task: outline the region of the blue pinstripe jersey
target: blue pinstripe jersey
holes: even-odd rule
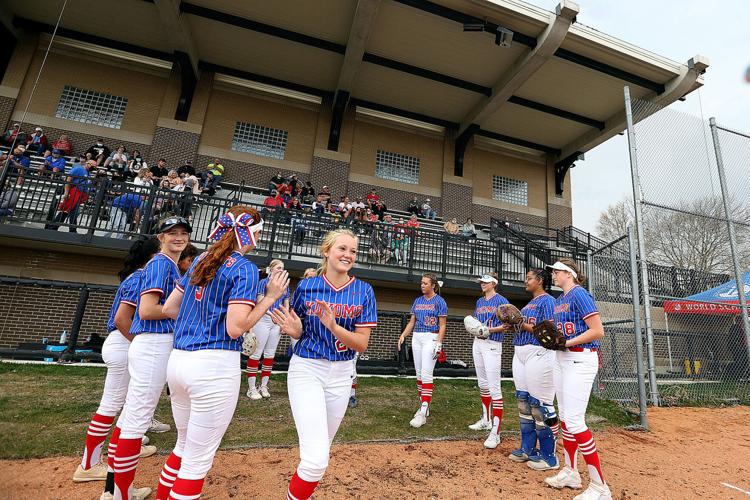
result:
[[[476,301],[475,316],[478,320],[490,328],[500,326],[501,324],[495,313],[499,305],[509,303],[509,301],[503,296],[497,293],[488,300],[483,296]],[[490,340],[502,342],[503,340],[503,332],[496,332],[489,335]]]
[[[524,323],[530,323],[532,326],[545,320],[549,320],[554,322],[554,317],[555,299],[548,294],[543,293],[530,301],[521,311],[524,319]],[[518,333],[514,334],[513,344],[517,346],[528,345],[528,344],[540,346],[538,341],[531,332],[523,330]]]
[[[589,329],[584,320],[599,313],[594,301],[590,294],[583,287],[576,285],[566,294],[562,294],[555,300],[554,317],[557,328],[565,334],[567,338],[575,338]],[[578,345],[574,347],[593,348],[599,348],[599,340],[595,341]]]
[[[143,269],[137,269],[130,275],[126,279],[122,281],[117,290],[110,311],[107,327],[107,331],[111,332],[117,329],[115,322],[115,315],[121,303],[129,304],[136,308],[140,288],[139,288],[141,276],[144,272]]]
[[[447,317],[448,313],[448,308],[445,301],[441,296],[436,294],[432,298],[428,300],[422,295],[417,298],[412,305],[411,312],[415,317],[415,321],[414,332],[426,332],[437,333],[439,330],[439,317]]]
[[[337,340],[330,331],[322,325],[319,318],[313,314],[317,299],[328,303],[335,315],[337,324],[349,331],[353,331],[358,327],[375,327],[377,323],[377,306],[373,289],[370,284],[352,277],[346,284],[338,288],[334,287],[323,275],[300,280],[290,305],[302,320],[303,330],[301,337],[294,347],[294,354],[303,358],[322,359],[333,361],[341,361],[354,359],[356,353]]]
[[[142,333],[174,333],[174,321],[170,318],[158,320],[142,320],[138,311],[142,298],[146,293],[158,293],[160,296],[158,304],[163,305],[180,277],[179,267],[170,257],[162,253],[157,253],[146,266],[140,280],[139,293],[136,309],[130,333],[136,335]]]
[[[266,313],[270,315],[270,312],[277,308],[282,307],[284,301],[290,298],[289,288],[287,288],[284,293],[280,298],[275,301]],[[257,289],[257,293],[258,297],[264,296],[266,292],[266,288],[270,277],[266,277],[259,282]]]
[[[188,271],[179,281],[176,288],[184,293],[175,327],[174,348],[189,351],[209,349],[220,349],[238,351],[242,350],[243,338],[232,339],[227,333],[226,328],[227,311],[230,304],[244,304],[255,307],[258,282],[258,267],[239,252],[233,252],[217,270],[215,277],[203,287],[190,284],[195,266],[205,253],[195,260]]]

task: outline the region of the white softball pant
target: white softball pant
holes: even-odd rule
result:
[[[274,357],[281,336],[280,327],[274,323],[269,315],[264,314],[257,322],[253,329],[257,342],[257,346],[256,350],[250,359],[259,360],[262,356],[267,359]]]
[[[553,371],[556,363],[555,352],[540,346],[528,344],[521,346],[515,346],[512,364],[513,377],[516,390],[528,392],[530,396],[538,400],[544,405],[552,406],[554,404],[555,388],[553,377]]]
[[[585,431],[587,427],[585,420],[585,415],[594,380],[598,371],[598,356],[596,351],[573,352],[569,351],[557,351],[553,372],[554,383],[558,404],[558,411],[560,420],[565,423],[567,432],[574,435]]]
[[[135,336],[128,352],[128,369],[130,377],[125,403],[118,424],[121,429],[120,439],[132,439],[141,438],[148,429],[166,380],[167,363],[172,350],[173,334],[143,333]]]
[[[329,463],[330,447],[347,409],[350,393],[353,361],[330,361],[322,359],[309,359],[293,355],[290,362],[287,381],[290,404],[299,439],[300,457],[297,473],[302,480],[310,482],[318,482],[323,476]]]
[[[474,363],[480,390],[489,390],[492,400],[502,399],[501,380],[501,371],[502,343],[497,341],[475,338],[473,344],[472,350]]]
[[[236,408],[241,383],[240,352],[218,349],[187,351],[176,349],[170,355],[167,370],[167,378],[170,389],[172,410],[177,433],[177,441],[173,453],[182,458],[179,474],[180,478],[194,480],[204,478],[211,468],[215,454],[232,418]]]
[[[114,330],[107,336],[102,347],[102,357],[107,369],[103,392],[97,414],[105,416],[115,416],[123,407],[125,401],[130,378],[128,370],[128,352],[131,344],[118,330]]]
[[[433,375],[436,359],[433,359],[435,344],[437,343],[438,333],[422,332],[414,332],[412,339],[412,351],[416,374],[416,378],[424,384],[428,384],[433,383]]]

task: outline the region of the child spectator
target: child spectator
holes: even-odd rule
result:
[[[148,166],[146,161],[143,158],[138,150],[133,150],[131,159],[130,159],[128,167],[128,172],[127,177],[132,179],[136,179],[140,171],[144,169],[148,170]]]
[[[303,210],[303,206],[299,199],[296,197],[292,197],[290,201],[286,207],[290,210],[302,211]]]
[[[374,188],[370,190],[370,191],[366,196],[366,200],[368,205],[371,207],[380,199],[376,192]]]
[[[72,144],[67,135],[63,134],[57,140],[52,143],[52,148],[60,150],[61,154],[65,156],[70,156],[72,153]]]
[[[58,206],[58,211],[53,220],[52,223],[45,225],[45,229],[58,230],[60,223],[64,223],[67,218],[69,225],[69,231],[73,233],[77,232],[75,228],[77,224],[78,211],[81,203],[85,202],[88,198],[89,182],[90,172],[98,164],[93,160],[88,160],[85,164],[77,166],[71,169],[65,183],[64,190],[61,200]]]

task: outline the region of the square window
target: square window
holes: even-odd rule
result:
[[[245,152],[262,156],[283,160],[285,156],[285,152],[288,136],[288,132],[284,130],[276,129],[252,123],[241,122],[237,122],[235,128],[231,145],[231,149],[235,151]]]
[[[416,157],[380,150],[378,150],[376,156],[376,166],[375,175],[380,178],[412,184],[419,184],[420,159]]]
[[[111,128],[120,129],[128,99],[92,90],[82,89],[66,85],[62,92],[55,115],[56,117],[84,123],[88,123]]]
[[[493,176],[492,189],[492,197],[493,199],[517,205],[528,206],[528,183],[525,181],[521,181],[500,176]]]

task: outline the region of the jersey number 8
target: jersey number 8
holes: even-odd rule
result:
[[[564,323],[557,323],[557,327],[559,331],[563,332],[566,336],[570,336],[575,335],[576,332],[574,323],[570,322],[566,322]]]

